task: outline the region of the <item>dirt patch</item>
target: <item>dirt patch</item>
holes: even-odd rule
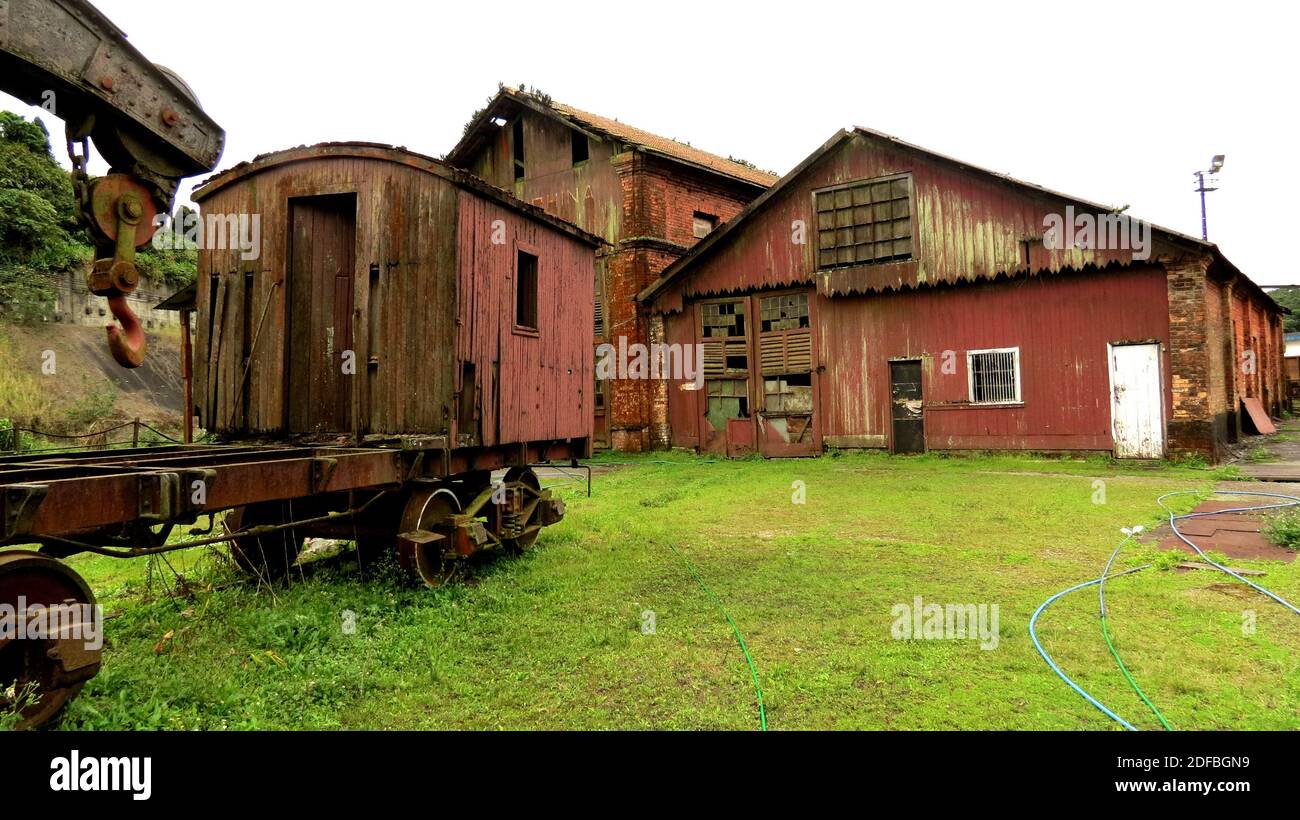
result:
[[[147,334],[147,355],[142,367],[134,369],[121,368],[110,356],[103,328],[49,323],[34,325],[3,325],[0,335],[7,339],[12,356],[10,366],[30,374],[58,413],[64,413],[96,396],[102,397],[107,420],[126,420],[138,417],[149,423],[175,428],[182,419],[183,387],[181,372],[179,334]],[[56,426],[67,419],[40,419],[43,425]],[[44,365],[53,361],[53,374]]]
[[[1178,521],[1180,531],[1202,550],[1218,552],[1232,559],[1247,560],[1270,560],[1289,562],[1295,561],[1296,553],[1272,543],[1263,532],[1269,513],[1224,513]],[[1180,550],[1195,555],[1196,551],[1180,540],[1167,523],[1153,530],[1143,541],[1156,543],[1160,550]],[[1197,506],[1193,512],[1214,512],[1245,506],[1268,504],[1268,499],[1243,496],[1234,500],[1210,499]]]

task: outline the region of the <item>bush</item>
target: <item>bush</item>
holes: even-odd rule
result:
[[[1267,525],[1265,531],[1266,536],[1272,541],[1278,545],[1292,551],[1300,551],[1300,513],[1291,510],[1276,514]]]

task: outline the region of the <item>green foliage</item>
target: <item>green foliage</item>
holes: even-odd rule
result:
[[[70,174],[55,161],[47,129],[39,118],[29,122],[13,112],[0,111],[0,317],[19,322],[36,321],[49,315],[55,301],[54,276],[68,271],[84,269],[95,254],[84,229],[80,227]],[[189,249],[165,250],[146,246],[137,253],[136,262],[144,278],[179,288],[194,280],[197,269],[197,252]]]
[[[1300,286],[1287,286],[1270,291],[1269,295],[1279,304],[1293,312],[1283,317],[1283,332],[1300,332]]]
[[[1265,534],[1269,539],[1280,546],[1293,551],[1300,551],[1300,513],[1290,510],[1277,515],[1266,525]]]

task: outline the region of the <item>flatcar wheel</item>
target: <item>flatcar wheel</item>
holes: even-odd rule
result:
[[[522,527],[536,523],[539,517],[536,493],[540,492],[540,482],[534,470],[524,467],[512,467],[507,472],[503,480],[507,486],[516,482],[520,483],[531,489],[531,494],[528,490],[524,490],[522,502],[525,508],[531,507],[532,511],[522,523]],[[507,550],[517,553],[533,547],[541,530],[535,530],[520,537],[509,539],[503,539],[503,544]]]
[[[454,494],[445,489],[421,488],[413,492],[405,508],[397,541],[399,564],[412,576],[430,587],[439,587],[450,581],[459,567],[459,561],[445,559],[448,544],[445,538],[447,532],[449,519],[460,509]]]
[[[0,553],[0,715],[18,714],[17,729],[36,728],[53,718],[99,670],[101,662],[102,626],[91,590],[76,572],[62,562],[34,552],[10,551]]]
[[[285,529],[252,536],[237,536],[230,543],[231,556],[241,570],[260,579],[270,581],[285,577],[296,561],[303,545],[304,537],[294,529]],[[234,509],[226,515],[223,523],[229,535],[255,527],[289,523],[289,505],[279,502],[267,502]]]

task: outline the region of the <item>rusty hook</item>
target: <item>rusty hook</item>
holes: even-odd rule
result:
[[[129,306],[125,296],[120,294],[107,297],[110,311],[116,320],[121,323],[121,329],[111,323],[106,326],[107,338],[111,354],[118,364],[126,368],[136,368],[142,365],[145,355],[146,340],[141,323]]]

